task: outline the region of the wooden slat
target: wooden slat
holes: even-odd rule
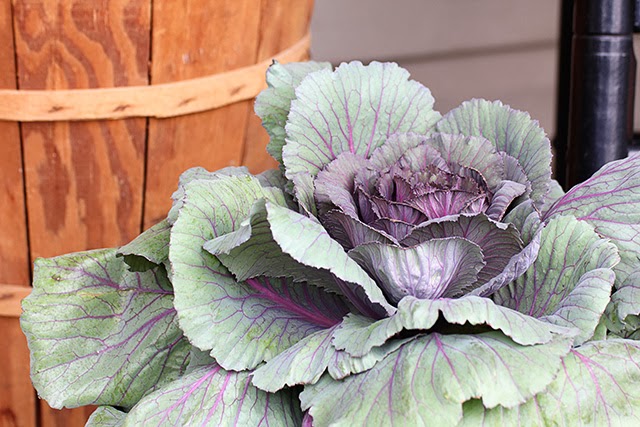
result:
[[[20,137],[18,123],[0,122],[0,133],[1,137],[0,150],[0,219],[0,267],[0,283],[14,283],[28,286],[30,265],[28,257],[27,236],[26,226]],[[0,46],[4,47],[0,49],[0,88],[15,88],[16,83],[15,74],[10,0],[0,0]]]
[[[18,318],[21,314],[21,302],[25,297],[29,295],[31,291],[31,287],[18,285],[6,284],[0,284],[0,317]]]
[[[0,225],[0,283],[9,283],[21,285],[28,291],[30,271],[26,225],[20,135],[17,123],[0,122]],[[0,426],[34,426],[36,419],[36,400],[29,376],[29,352],[17,318],[0,318],[0,342],[4,343],[0,356]],[[0,88],[16,89],[13,35],[10,0],[0,0],[0,78]],[[0,306],[4,305],[0,299]]]
[[[156,84],[199,77],[253,64],[258,45],[257,29],[260,21],[260,8],[256,7],[256,0],[183,0],[179,1],[157,1],[153,3],[152,67],[151,76],[152,84]],[[210,170],[231,166],[240,165],[250,101],[245,101],[212,111],[176,118],[150,120],[145,199],[145,228],[165,217],[171,204],[170,196],[177,186],[178,177],[185,169],[195,166],[202,166]]]
[[[314,0],[262,0],[259,36],[259,43],[257,52],[256,61],[263,61],[294,42],[308,32],[314,4]],[[268,136],[262,127],[260,120],[253,112],[253,103],[249,107],[247,129],[244,145],[242,164],[247,166],[252,173],[258,173],[270,168],[277,167],[277,163],[267,154],[265,147],[268,141]]]
[[[36,122],[102,119],[118,119],[134,117],[146,117],[167,118],[216,109],[237,102],[254,98],[266,86],[264,76],[273,59],[283,63],[302,60],[307,58],[311,37],[307,34],[282,50],[267,56],[269,59],[250,66],[208,76],[164,84],[91,89],[45,90],[14,90],[0,89],[0,120],[28,122]]]
[[[52,256],[72,251],[119,245],[133,238],[140,231],[146,119],[130,119],[110,122],[81,122],[31,123],[22,125],[31,247],[31,257]],[[20,89],[62,89],[141,85],[148,84],[150,13],[149,0],[14,0],[14,20]],[[42,404],[40,422],[43,427],[56,426],[73,427],[83,425],[88,415],[88,410],[54,411]]]
[[[1,338],[4,344],[0,357],[1,366],[0,371],[0,417],[0,426],[9,427],[36,426],[36,400],[35,393],[29,378],[29,354],[25,337],[18,325],[18,319],[12,318],[0,317]]]

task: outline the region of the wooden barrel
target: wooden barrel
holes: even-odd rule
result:
[[[180,0],[170,1],[128,0],[0,0],[0,279],[0,341],[6,344],[0,356],[0,426],[81,426],[90,413],[86,409],[55,411],[38,402],[28,376],[29,354],[18,324],[19,300],[28,293],[33,258],[123,244],[165,216],[180,172],[197,164],[211,170],[232,165],[245,165],[255,173],[275,165],[263,149],[268,139],[253,111],[253,98],[263,85],[265,67],[274,56],[286,61],[306,59],[313,0]]]

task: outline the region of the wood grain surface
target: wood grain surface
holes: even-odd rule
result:
[[[313,0],[261,0],[261,12],[258,39],[258,47],[255,61],[259,62],[271,57],[279,51],[288,47],[305,35],[309,28],[314,2]],[[242,165],[247,166],[252,173],[258,173],[268,169],[277,167],[277,163],[266,151],[266,146],[269,140],[267,133],[262,127],[260,119],[254,114],[252,102],[249,106],[247,127],[245,135]]]
[[[210,111],[167,119],[128,119],[124,120],[23,123],[0,121],[3,142],[0,146],[0,188],[6,196],[0,204],[0,232],[12,238],[0,240],[0,282],[12,285],[0,293],[11,304],[0,305],[0,324],[0,339],[11,343],[8,351],[0,352],[0,426],[82,427],[93,408],[54,411],[43,402],[37,411],[35,395],[28,378],[28,352],[15,315],[19,314],[16,303],[25,293],[17,285],[29,285],[31,263],[35,257],[50,257],[70,252],[123,244],[166,215],[180,173],[191,166],[203,166],[212,170],[246,163],[255,173],[274,165],[264,150],[267,138],[253,112],[253,99]],[[313,4],[312,0],[180,0],[161,2],[146,0],[0,0],[0,44],[12,47],[0,51],[0,88],[50,91],[70,89],[105,88],[167,83],[200,77],[252,65],[294,44],[306,34]]]
[[[51,256],[74,251],[119,245],[128,241],[139,233],[141,219],[146,119],[130,119],[121,121],[34,123],[22,124],[30,237],[30,257]],[[18,63],[19,89],[46,89],[89,88],[148,84],[150,5],[149,0],[14,0],[14,22]],[[43,401],[40,413],[40,426],[74,427],[84,425],[89,409],[51,411]]]
[[[28,288],[30,280],[30,267],[26,226],[23,172],[20,136],[18,124],[10,122],[0,122],[0,210],[0,283]],[[24,336],[21,331],[17,317],[0,317],[0,340],[3,344],[0,354],[0,426],[12,427],[33,426],[36,420],[36,400],[29,376],[29,354]],[[15,89],[16,85],[11,0],[0,0],[0,79],[0,88]],[[5,294],[8,288],[3,286],[0,293]]]
[[[261,9],[257,0],[177,0],[170,2],[155,2],[153,15],[152,56],[151,83],[155,84],[198,77],[254,64],[259,42],[257,29],[260,22]],[[176,118],[150,120],[144,223],[145,229],[165,217],[171,205],[170,196],[177,186],[178,176],[189,167],[200,166],[213,170],[228,166],[237,166],[241,164],[249,107],[254,101],[245,101],[215,110]]]
[[[21,304],[22,300],[29,295],[31,291],[31,287],[22,285],[6,284],[0,282],[0,317],[9,317],[17,319],[22,314]]]
[[[0,147],[0,191],[2,195],[0,206],[0,263],[0,283],[28,286],[30,274],[26,226],[22,161],[19,127],[16,123],[0,122],[0,133],[2,140]],[[34,426],[36,416],[35,403],[35,394],[29,379],[29,355],[25,339],[20,329],[18,319],[2,317],[0,321],[0,341],[8,344],[0,354],[0,426]],[[0,51],[0,88],[16,88],[11,11],[10,0],[1,0],[0,5],[0,46],[5,46]]]
[[[202,77],[160,84],[114,87],[91,89],[41,90],[22,90],[0,89],[0,120],[27,122],[71,121],[107,119],[111,120],[136,117],[152,117],[161,118],[174,117],[216,109],[238,102],[253,99],[267,86],[264,77],[268,68],[274,59],[283,63],[303,60],[307,58],[310,45],[310,35],[307,34],[297,42],[267,59],[252,65]]]

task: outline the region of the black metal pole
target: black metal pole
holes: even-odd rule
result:
[[[633,102],[636,67],[632,39],[634,16],[634,0],[576,0],[574,10],[574,32],[572,50],[572,59],[569,132],[567,156],[566,186],[570,187],[585,180],[606,163],[626,156],[633,132]]]
[[[573,16],[574,0],[562,0],[560,8],[560,37],[558,55],[558,60],[556,98],[556,132],[554,141],[555,155],[555,176],[561,186],[565,187],[566,177],[566,171],[567,145],[569,129],[569,110],[571,75],[571,52],[573,33]]]

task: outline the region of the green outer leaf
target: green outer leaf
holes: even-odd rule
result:
[[[406,343],[416,338],[410,337],[403,339],[393,339],[378,347],[374,347],[365,355],[361,357],[355,357],[344,351],[336,351],[328,366],[328,372],[331,377],[337,380],[343,379],[351,375],[367,371],[373,367],[381,360],[391,353],[394,352]]]
[[[628,276],[621,284],[611,298],[611,303],[615,309],[616,314],[616,318],[623,322],[628,316],[640,314],[640,270]]]
[[[172,225],[177,218],[178,213],[183,204],[183,200],[185,195],[185,186],[191,182],[197,180],[216,180],[225,177],[234,176],[238,177],[250,175],[248,169],[244,167],[226,167],[213,172],[209,172],[205,169],[201,167],[194,167],[187,170],[181,174],[177,190],[172,195],[173,204],[167,216],[167,221]]]
[[[546,390],[523,405],[510,409],[497,407],[486,411],[480,401],[467,402],[464,407],[464,426],[508,426],[512,425],[527,426],[556,425],[631,426],[640,424],[640,389],[637,385],[640,381],[640,342],[628,340],[607,340],[588,343],[574,350],[564,358],[562,368],[557,377]]]
[[[327,375],[314,385],[306,386],[300,397],[303,411],[309,409],[315,424],[338,426],[371,425],[410,426],[455,425],[462,419],[462,403],[472,398],[481,398],[487,407],[503,406],[512,407],[524,402],[545,389],[554,378],[560,366],[561,357],[569,351],[571,339],[560,337],[548,344],[531,346],[519,346],[498,331],[476,335],[441,335],[435,333],[410,341],[365,372],[337,382]]]
[[[517,343],[523,345],[531,345],[548,343],[558,334],[574,336],[571,330],[544,322],[505,307],[496,304],[489,299],[475,296],[466,296],[456,299],[422,300],[410,297],[403,299],[398,306],[397,316],[404,328],[409,329],[427,330],[432,328],[441,313],[445,321],[450,324],[463,325],[486,325],[495,330],[499,330]]]
[[[548,343],[558,334],[572,336],[576,334],[570,329],[544,322],[511,309],[497,305],[487,298],[473,296],[451,299],[423,300],[408,296],[402,299],[398,305],[398,310],[395,315],[376,321],[366,317],[352,314],[348,315],[333,333],[333,344],[339,350],[343,350],[354,357],[363,357],[375,348],[383,345],[391,338],[404,329],[411,330],[431,330],[441,316],[448,323],[454,325],[485,325],[495,330],[499,330],[519,344],[530,345]]]
[[[250,385],[250,372],[238,372],[226,371],[216,364],[201,367],[167,385],[142,399],[127,415],[124,425],[128,427],[177,425],[188,426],[256,426],[260,425],[281,426],[300,426],[303,414],[299,411],[296,396],[289,391],[283,391],[276,394],[268,394]]]
[[[122,257],[131,271],[138,272],[142,272],[158,266],[168,260],[169,250],[169,243],[171,226],[166,219],[151,227],[136,238],[131,242],[119,248],[116,254],[117,257]]]
[[[122,260],[115,257],[116,249],[107,249],[36,260],[34,275],[34,290],[23,302],[22,328],[27,338],[31,354],[32,381],[39,394],[52,408],[75,407],[92,404],[131,407],[146,393],[172,380],[182,373],[188,361],[189,345],[178,326],[173,305],[173,292],[162,268],[141,273],[129,272]]]
[[[542,214],[544,215],[547,211],[550,208],[561,198],[565,196],[565,191],[555,179],[552,179],[550,183],[550,189],[543,202],[539,207]]]
[[[340,65],[334,72],[324,70],[308,75],[296,89],[296,99],[292,101],[286,127],[287,140],[282,153],[287,178],[294,182],[299,203],[313,195],[313,191],[300,176],[314,176],[342,152],[350,152],[369,157],[375,148],[383,145],[392,134],[400,132],[413,132],[425,134],[432,128],[441,115],[433,110],[434,100],[429,90],[415,81],[408,81],[409,73],[395,64],[373,62],[366,67],[357,61]]]
[[[317,62],[310,61],[297,63],[282,64],[275,62],[267,69],[266,78],[268,88],[262,91],[255,100],[255,112],[262,120],[262,124],[271,138],[267,146],[267,151],[277,162],[282,163],[282,148],[285,143],[285,126],[292,99],[296,99],[295,89],[306,76],[313,72],[325,69],[332,70],[332,65],[327,62]]]
[[[380,346],[371,348],[363,357],[355,357],[344,351],[336,349],[332,342],[332,336],[335,332],[336,327],[320,331],[306,337],[291,347],[269,361],[254,372],[252,383],[261,390],[275,392],[287,386],[315,384],[326,370],[335,379],[342,379],[350,375],[360,373],[368,370],[385,357],[413,339],[414,337],[386,342]]]
[[[482,136],[494,143],[498,151],[502,151],[517,159],[531,183],[532,190],[531,197],[535,202],[541,202],[548,191],[551,178],[551,148],[550,143],[543,130],[539,126],[537,121],[531,119],[528,113],[514,110],[498,101],[491,102],[485,100],[475,99],[466,102],[448,113],[438,123],[436,127],[437,131],[452,134],[461,134],[469,136]]]
[[[349,314],[338,327],[333,335],[333,345],[339,350],[344,350],[353,357],[362,357],[369,353],[375,347],[382,346],[387,340],[401,331],[403,326],[398,316],[392,316],[376,321],[366,317],[354,314]]]
[[[524,243],[527,244],[533,239],[542,224],[539,213],[533,202],[530,199],[514,207],[503,219],[502,222],[512,224],[520,233],[520,235]]]
[[[351,287],[362,291],[371,305],[379,307],[388,314],[395,312],[395,308],[389,304],[376,284],[358,264],[348,256],[338,242],[332,239],[321,225],[310,218],[274,204],[267,203],[268,220],[271,225],[271,233],[283,252],[289,255],[298,262],[311,267],[330,271],[337,278],[348,283]]]
[[[264,365],[255,370],[252,377],[252,384],[262,390],[270,392],[276,392],[285,386],[292,386],[300,384],[311,384],[316,383],[326,369],[335,351],[331,343],[332,334],[336,327],[321,330],[304,338],[272,359]]]
[[[580,333],[576,339],[577,345],[591,338],[608,303],[615,276],[611,268],[616,265],[619,259],[615,245],[599,237],[590,225],[568,216],[558,216],[551,220],[542,231],[541,246],[537,259],[525,274],[512,283],[498,291],[494,296],[494,300],[500,305],[505,306],[537,318],[544,316],[546,320],[562,326],[579,328]]]
[[[257,278],[238,283],[219,260],[202,248],[207,241],[234,231],[249,214],[256,201],[264,197],[270,197],[273,193],[262,188],[257,180],[249,176],[225,177],[215,180],[196,180],[186,185],[184,203],[172,229],[170,259],[174,270],[175,304],[182,328],[192,344],[203,350],[211,350],[211,354],[224,369],[242,370],[254,368],[260,363],[273,357],[308,335],[320,329],[339,323],[346,311],[341,311],[333,297],[319,289],[285,279]]]
[[[357,61],[341,64],[334,72],[324,70],[308,75],[296,89],[297,99],[292,101],[286,128],[287,142],[283,151],[283,155],[288,177],[303,172],[315,176],[319,170],[342,152],[350,152],[369,157],[374,149],[384,144],[392,134],[406,132],[426,134],[441,116],[433,110],[434,100],[429,90],[417,82],[408,80],[409,73],[395,64],[373,62],[366,66]]]
[[[615,274],[610,268],[603,268],[590,271],[584,274],[569,295],[560,302],[552,314],[541,317],[541,320],[561,326],[573,327],[581,331],[574,340],[574,345],[580,345],[588,340],[597,339],[595,335],[603,314],[609,301],[612,286],[615,280]]]
[[[96,409],[89,418],[85,426],[86,427],[120,427],[124,422],[124,420],[127,414],[109,406],[101,406]]]
[[[616,288],[620,285],[628,276],[637,270],[640,259],[640,206],[640,153],[636,153],[627,158],[609,163],[604,166],[589,179],[572,188],[549,209],[542,219],[546,221],[558,215],[571,215],[590,224],[601,237],[610,239],[618,247],[621,261],[614,269],[616,273]]]
[[[237,230],[208,241],[203,248],[216,257],[228,268],[238,281],[242,281],[259,276],[278,277],[289,277],[296,281],[302,282],[319,287],[336,294],[342,295],[331,273],[327,270],[313,268],[299,262],[283,251],[273,237],[268,217],[268,209],[266,200],[257,200],[251,210],[250,217],[243,221]],[[336,306],[344,307],[344,303],[339,299],[335,299]]]

